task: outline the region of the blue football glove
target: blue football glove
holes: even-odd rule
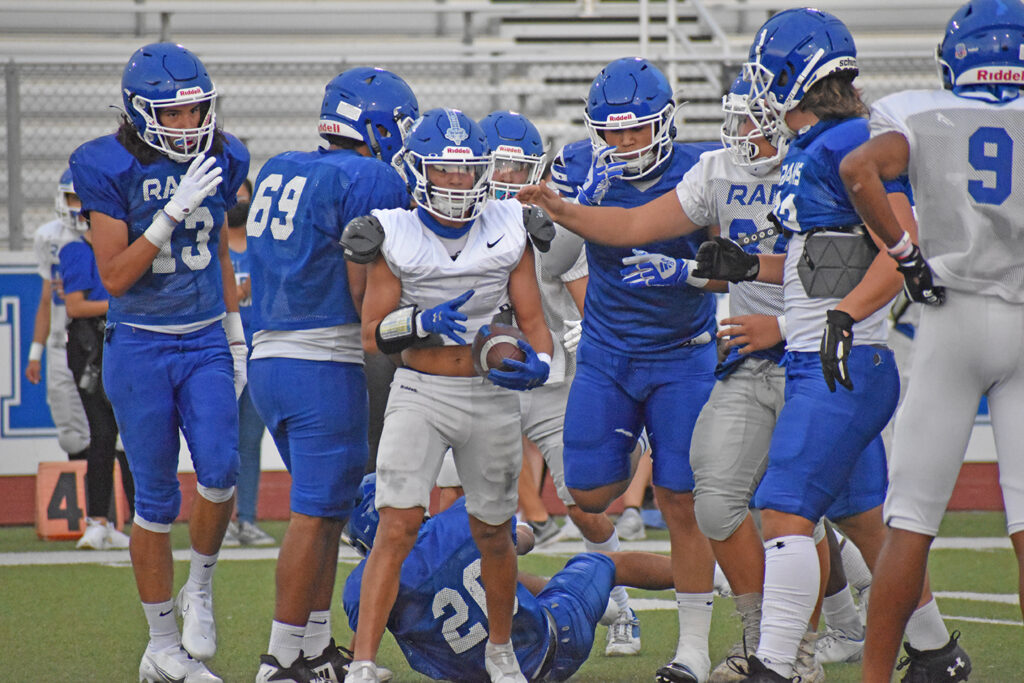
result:
[[[593,155],[592,163],[585,181],[578,189],[576,198],[579,203],[585,205],[596,205],[600,203],[608,190],[612,179],[621,176],[627,164],[626,162],[617,162],[609,163],[610,156],[615,150],[616,146],[605,146]]]
[[[691,274],[696,265],[695,261],[687,259],[677,259],[657,253],[651,253],[638,249],[633,249],[633,256],[622,258],[622,264],[627,267],[620,270],[620,275],[624,283],[634,288],[640,288],[660,286],[676,286],[684,283],[699,287],[707,283],[706,279],[694,278]]]
[[[487,377],[494,384],[508,389],[521,391],[535,388],[544,384],[548,378],[550,370],[550,364],[539,356],[528,342],[519,339],[518,344],[527,356],[523,362],[507,358],[503,361],[503,366],[512,369],[507,371],[495,369],[489,370]]]
[[[418,328],[421,332],[437,334],[446,336],[459,344],[466,344],[465,340],[460,337],[456,332],[465,332],[467,328],[459,322],[467,320],[467,315],[457,310],[463,305],[474,295],[475,290],[470,289],[457,297],[432,308],[421,311],[417,317]]]

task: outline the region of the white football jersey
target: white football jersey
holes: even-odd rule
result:
[[[747,252],[761,254],[784,253],[785,238],[777,233],[767,218],[778,190],[779,174],[778,169],[763,177],[755,176],[733,162],[727,149],[705,152],[677,185],[676,192],[683,210],[693,223],[703,226],[720,225],[722,235],[744,246]],[[730,316],[760,314],[777,316],[783,313],[782,286],[757,282],[742,282],[729,285]],[[772,231],[768,236],[758,239],[769,227]]]
[[[527,234],[523,225],[522,206],[517,200],[493,201],[488,202],[470,227],[465,246],[453,260],[437,235],[420,221],[415,210],[397,209],[372,211],[382,224],[385,235],[381,250],[389,267],[402,283],[400,306],[418,305],[420,309],[427,309],[452,299],[472,288],[475,293],[459,310],[467,315],[466,332],[460,334],[469,344],[483,325],[489,323],[496,314],[509,308],[508,282],[510,273],[520,262],[526,246]],[[453,340],[443,337],[444,345],[456,345]]]
[[[582,316],[572,296],[564,284],[585,277],[589,274],[584,240],[560,226],[556,226],[556,237],[547,253],[535,249],[536,271],[545,320],[552,336],[553,351],[549,377],[546,384],[556,384],[575,374],[575,354],[567,354],[561,340],[568,329],[565,322],[569,320],[579,320]]]
[[[1024,194],[1020,186],[1024,181],[1024,97],[1001,105],[955,96],[950,90],[904,91],[882,98],[871,109],[871,136],[894,131],[904,135],[910,146],[909,176],[916,204],[921,248],[934,273],[938,285],[978,294],[997,296],[1014,303],[1024,303],[1024,233],[1020,224],[1024,211]]]

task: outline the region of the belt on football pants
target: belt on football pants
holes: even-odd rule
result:
[[[553,616],[547,608],[541,607],[547,619],[548,631],[548,647],[543,660],[540,666],[530,680],[543,680],[549,672],[554,663],[557,644],[557,630]]]

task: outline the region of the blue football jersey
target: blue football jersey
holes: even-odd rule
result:
[[[214,318],[225,312],[222,277],[217,254],[226,210],[235,204],[237,190],[248,173],[249,153],[236,137],[224,133],[223,148],[216,158],[224,179],[212,194],[174,230],[170,241],[155,258],[147,272],[122,295],[111,299],[108,321],[152,325],[186,324]],[[70,163],[76,192],[82,200],[84,212],[97,211],[127,224],[129,244],[139,239],[174,193],[190,163],[176,163],[163,155],[151,164],[143,165],[111,134],[85,143],[72,153]]]
[[[83,241],[74,241],[63,246],[59,253],[59,268],[65,294],[78,291],[84,292],[84,298],[88,301],[101,301],[108,300],[109,296],[102,283],[99,276],[93,251],[90,245]]]
[[[368,214],[373,209],[407,208],[409,199],[405,183],[394,169],[379,160],[361,156],[356,151],[319,149],[311,152],[287,152],[270,159],[261,169],[256,181],[247,226],[247,249],[252,280],[252,330],[297,330],[327,327],[357,322],[359,318],[348,287],[346,264],[339,241],[345,225],[353,218]]]
[[[863,223],[850,201],[839,173],[839,165],[848,153],[870,138],[868,119],[858,118],[821,121],[792,142],[781,166],[781,187],[777,196],[774,212],[786,229],[795,232],[805,232],[817,228],[832,228]],[[888,192],[905,192],[909,189],[905,180],[886,181],[885,186]]]
[[[249,251],[238,252],[229,248],[229,254],[235,275],[236,283],[240,283],[244,279],[249,279],[251,284],[251,276],[249,262]],[[250,295],[244,299],[240,297],[238,303],[240,316],[247,345],[251,350],[252,346],[252,297],[250,288]]]
[[[632,248],[599,245],[588,241],[586,245],[589,272],[582,337],[589,343],[623,354],[646,356],[671,354],[675,351],[683,352],[685,342],[715,327],[715,301],[713,295],[691,287],[658,287],[634,289],[621,281],[622,258],[632,255]],[[719,143],[674,143],[673,153],[664,172],[656,179],[634,183],[615,177],[601,202],[601,206],[636,207],[674,190],[681,179],[703,152],[722,147]],[[584,183],[591,165],[593,150],[590,140],[581,140],[564,146],[558,155],[567,169],[567,184],[575,197],[577,187]],[[694,259],[699,245],[708,238],[706,231],[701,230],[685,236],[636,246],[650,252],[655,252],[678,258]]]
[[[387,625],[413,669],[432,678],[456,681],[489,681],[484,665],[484,650],[488,635],[484,588],[480,580],[480,556],[470,532],[464,497],[442,513],[425,521],[412,550],[402,566],[399,592]],[[540,669],[548,650],[549,638],[547,615],[532,594],[519,584],[511,639],[521,669],[528,678]],[[360,586],[365,565],[363,560],[346,580],[343,600],[352,631],[357,628]]]

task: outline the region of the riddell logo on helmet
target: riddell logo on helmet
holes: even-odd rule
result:
[[[202,87],[196,86],[191,88],[181,89],[177,91],[177,98],[189,97],[203,94]]]
[[[336,122],[321,120],[318,125],[318,133],[335,134],[341,134],[341,126]]]
[[[523,154],[523,148],[508,145],[499,145],[495,151],[516,154]]]
[[[455,147],[449,146],[444,148],[444,155],[450,155],[473,156],[473,152],[471,148],[465,147]]]
[[[635,114],[631,112],[619,114],[612,114],[607,117],[607,122],[617,122],[637,120]]]
[[[993,70],[982,68],[978,69],[976,75],[977,82],[982,83],[1020,83],[1024,82],[1024,68],[1018,67],[1004,67]]]

